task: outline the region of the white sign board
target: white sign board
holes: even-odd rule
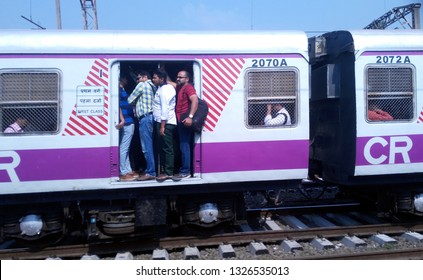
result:
[[[104,87],[100,86],[78,86],[77,89],[76,112],[77,116],[100,116],[104,115]]]

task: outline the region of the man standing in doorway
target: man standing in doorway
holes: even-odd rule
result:
[[[185,71],[179,71],[177,78],[177,85],[176,89],[177,93],[177,101],[175,110],[178,123],[177,127],[179,138],[179,146],[181,154],[181,165],[179,175],[175,175],[181,179],[191,177],[191,153],[194,134],[191,128],[192,123],[192,119],[198,108],[198,97],[195,89],[190,82],[191,78],[189,72]],[[189,111],[187,118],[182,118],[182,116],[185,112]]]
[[[167,73],[161,69],[156,69],[153,74],[153,82],[158,88],[153,101],[153,114],[155,123],[159,157],[159,169],[160,175],[155,179],[160,182],[173,178],[174,166],[174,148],[173,150],[174,132],[177,122],[175,112],[176,96],[176,92],[174,87],[166,82],[167,78]]]
[[[127,85],[128,81],[127,77],[121,76],[120,79],[119,89],[120,107],[120,122],[115,126],[119,131],[119,140],[120,162],[120,181],[131,181],[136,180],[137,174],[133,172],[131,166],[129,158],[129,153],[131,142],[134,132],[134,119],[133,106],[128,103],[128,95],[125,89],[126,84]]]
[[[136,115],[139,122],[139,132],[142,150],[146,161],[146,165],[145,174],[137,179],[142,181],[155,179],[156,175],[155,160],[153,146],[153,123],[152,104],[155,92],[157,88],[150,79],[150,74],[145,71],[139,71],[137,78],[137,85],[136,87],[128,98],[128,102],[131,104],[136,104]]]

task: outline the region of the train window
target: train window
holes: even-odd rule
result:
[[[0,116],[1,132],[3,136],[16,132],[24,132],[22,134],[46,133],[46,134],[58,132],[59,116],[59,83],[60,79],[58,71],[31,70],[25,71],[9,71],[11,70],[0,71]],[[19,126],[23,126],[23,130],[21,131]]]
[[[272,113],[273,117],[279,114],[288,114],[291,120],[287,122],[284,120],[280,125],[270,126],[271,127],[280,127],[281,125],[292,126],[296,124],[297,116],[298,84],[298,73],[295,69],[277,70],[252,69],[246,72],[246,103],[247,107],[246,112],[246,125],[250,128],[264,127],[265,123],[264,120],[266,116],[268,106],[273,105]],[[283,105],[280,107],[274,105],[276,105]]]
[[[367,106],[368,110],[367,115],[367,120],[371,122],[384,121],[408,121],[414,119],[414,107],[415,89],[414,68],[409,66],[405,67],[373,67],[367,68],[367,75],[366,79],[367,83]]]

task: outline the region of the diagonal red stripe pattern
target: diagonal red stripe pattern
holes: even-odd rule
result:
[[[62,134],[62,136],[83,136],[106,135],[108,131],[109,96],[109,87],[108,80],[109,74],[108,59],[96,59],[93,64],[84,82],[84,85],[89,86],[100,86],[104,87],[104,116],[78,116],[76,113],[76,103]]]
[[[419,123],[423,123],[423,107],[422,109],[418,117],[417,123],[418,122]]]
[[[215,59],[202,59],[202,71],[203,75],[202,86],[203,91],[202,93],[203,99],[209,104],[209,112],[204,127],[205,131],[213,131],[217,124],[224,108],[232,92],[234,86],[237,81],[245,63],[245,59],[241,58],[219,58]]]

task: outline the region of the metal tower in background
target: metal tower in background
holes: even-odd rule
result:
[[[390,25],[398,21],[404,26],[404,24],[408,25],[412,29],[420,29],[420,10],[421,4],[417,3],[407,5],[394,8],[379,18],[375,20],[363,29],[385,29]],[[411,13],[412,17],[412,22],[411,24],[407,21],[406,16]]]
[[[86,30],[89,29],[93,29],[98,30],[97,11],[96,4],[96,0],[80,0],[82,12],[84,29]]]

